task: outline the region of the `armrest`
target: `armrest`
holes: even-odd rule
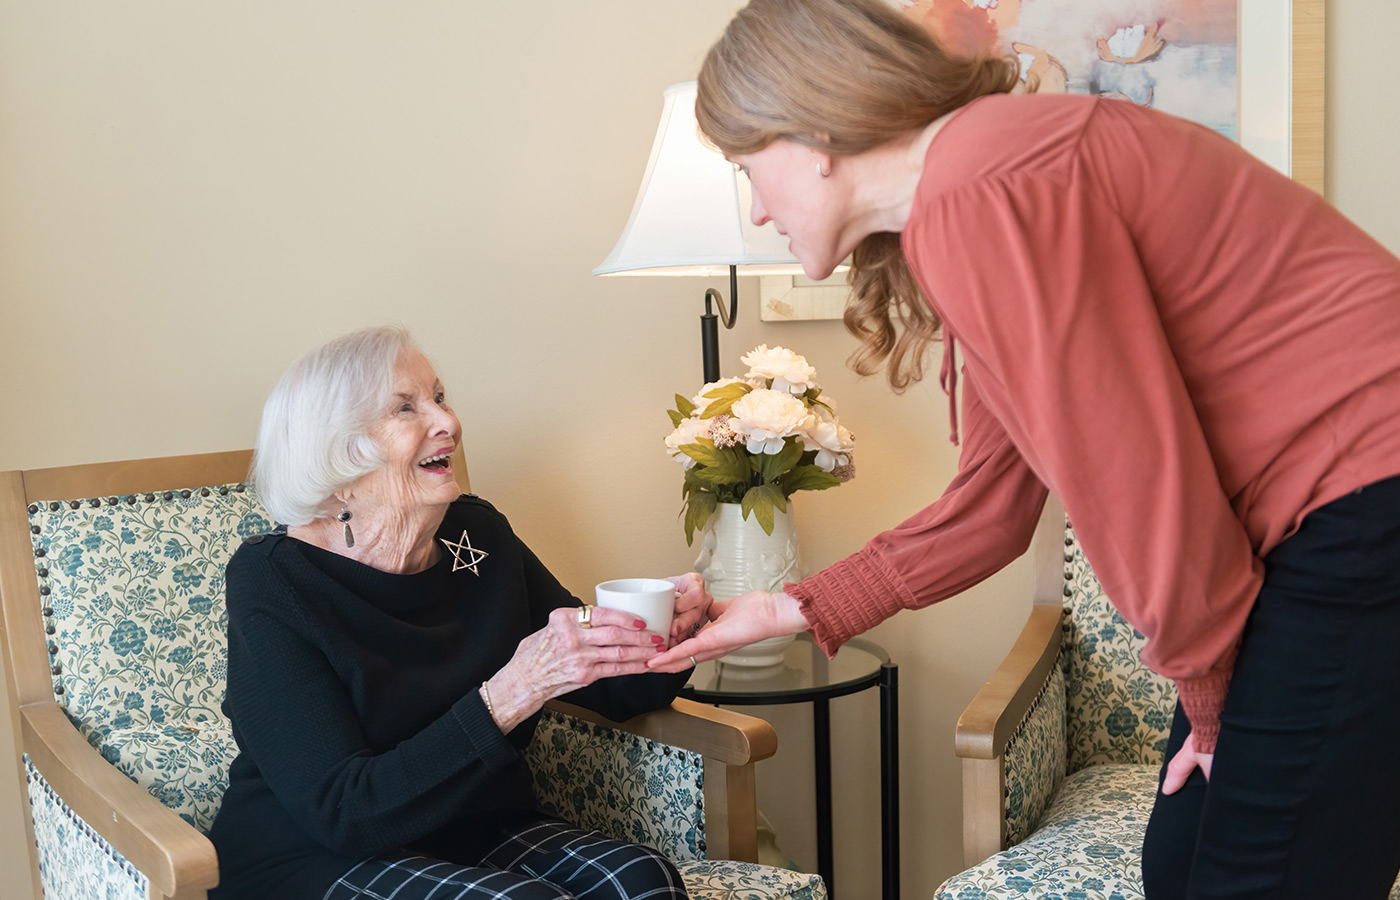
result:
[[[977,759],[997,759],[1003,754],[1007,741],[1024,718],[1044,685],[1059,653],[1062,638],[1061,623],[1064,610],[1057,604],[1036,604],[1011,651],[964,711],[957,723],[955,750],[959,757]]]
[[[706,844],[704,850],[708,858],[758,862],[755,763],[776,753],[777,735],[770,723],[759,718],[678,698],[668,708],[652,711],[622,723],[614,723],[593,712],[553,700],[546,705],[558,712],[700,754],[705,758]]]
[[[206,837],[105,760],[86,741],[56,703],[40,702],[21,707],[23,749],[65,803],[150,880],[155,895],[173,896],[204,891],[218,884],[218,865],[214,847]]]
[[[669,707],[643,714],[623,723],[613,722],[592,711],[558,701],[549,701],[549,707],[567,715],[675,746],[730,765],[746,765],[770,757],[776,752],[777,736],[771,724],[762,719],[678,698]]]

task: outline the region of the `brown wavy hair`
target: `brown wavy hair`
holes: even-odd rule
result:
[[[1016,61],[1010,58],[961,58],[945,52],[928,32],[882,0],[753,0],[733,18],[720,40],[709,50],[698,78],[696,115],[703,137],[727,155],[755,153],[780,137],[838,157],[862,153],[905,135],[985,94],[1010,92],[1019,77]],[[927,346],[939,337],[941,322],[922,294],[903,255],[898,232],[869,234],[853,251],[849,278],[853,293],[843,316],[846,327],[861,343],[848,362],[861,375],[872,375],[887,365],[887,378],[897,393],[923,377]]]

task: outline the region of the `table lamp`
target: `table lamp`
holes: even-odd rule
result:
[[[726,310],[723,296],[714,287],[706,290],[701,326],[704,381],[709,383],[719,379],[718,322],[711,305],[714,301],[726,328],[732,328],[737,307],[737,266],[746,266],[746,275],[801,275],[801,265],[787,249],[787,240],[770,224],[755,227],[750,220],[751,190],[747,179],[717,151],[703,144],[698,135],[694,111],[696,82],[677,83],[665,89],[663,110],[643,179],[626,226],[611,253],[592,273],[601,275],[718,276],[728,270],[730,295]]]

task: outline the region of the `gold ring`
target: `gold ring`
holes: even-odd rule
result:
[[[578,612],[578,623],[581,628],[591,628],[591,617],[592,607],[586,604],[581,606]]]

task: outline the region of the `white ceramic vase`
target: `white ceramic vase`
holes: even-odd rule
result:
[[[787,512],[775,511],[773,534],[767,534],[752,513],[745,521],[739,503],[721,503],[701,532],[700,551],[695,563],[695,570],[704,577],[708,589],[716,601],[728,600],[750,591],[779,592],[785,582],[796,581],[802,577],[798,538],[790,499]],[[756,667],[775,665],[782,661],[783,650],[796,639],[793,634],[760,641],[737,649],[720,660],[727,664]]]

